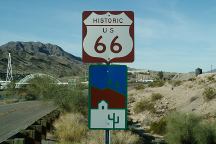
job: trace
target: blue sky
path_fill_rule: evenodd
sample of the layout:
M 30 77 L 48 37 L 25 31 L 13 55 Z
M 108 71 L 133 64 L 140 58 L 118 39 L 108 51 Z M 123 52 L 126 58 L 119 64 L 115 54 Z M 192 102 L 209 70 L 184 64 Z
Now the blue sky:
M 210 70 L 211 63 L 215 69 L 216 67 L 216 0 L 210 0 L 206 1 L 202 0 L 105 0 L 45 0 L 39 0 L 35 1 L 31 0 L 2 0 L 0 3 L 0 45 L 4 44 L 9 41 L 40 41 L 46 43 L 51 43 L 59 45 L 68 52 L 81 57 L 82 48 L 81 31 L 82 12 L 86 10 L 132 10 L 135 14 L 135 61 L 127 66 L 136 68 L 168 71 L 181 72 L 185 72 L 194 71 L 195 68 L 200 67 L 205 71 Z

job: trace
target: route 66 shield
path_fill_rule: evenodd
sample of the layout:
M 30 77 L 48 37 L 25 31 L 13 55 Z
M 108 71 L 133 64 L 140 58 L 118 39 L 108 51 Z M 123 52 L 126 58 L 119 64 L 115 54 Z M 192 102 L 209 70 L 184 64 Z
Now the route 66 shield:
M 134 62 L 134 13 L 131 11 L 83 11 L 83 24 L 82 28 L 83 32 L 82 38 L 83 42 L 82 44 L 83 48 L 82 52 L 83 54 L 82 56 L 83 62 L 95 63 L 102 62 L 108 63 L 115 62 Z

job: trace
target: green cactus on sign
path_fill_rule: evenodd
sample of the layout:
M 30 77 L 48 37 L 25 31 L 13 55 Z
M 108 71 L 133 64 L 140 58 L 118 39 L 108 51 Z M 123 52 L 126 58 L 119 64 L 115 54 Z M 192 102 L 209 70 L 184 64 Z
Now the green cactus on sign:
M 116 117 L 115 115 L 115 113 L 113 113 L 113 117 L 110 116 L 110 114 L 108 114 L 108 119 L 113 121 L 113 128 L 115 128 L 115 124 L 119 123 L 119 116 Z M 116 119 L 117 118 L 117 119 Z

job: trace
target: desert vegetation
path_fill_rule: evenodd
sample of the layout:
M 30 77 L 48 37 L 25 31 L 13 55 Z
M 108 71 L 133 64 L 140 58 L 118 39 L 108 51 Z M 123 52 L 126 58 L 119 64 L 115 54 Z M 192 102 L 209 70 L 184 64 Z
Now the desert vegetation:
M 195 106 L 202 102 L 201 104 L 211 104 L 214 100 L 216 96 L 216 91 L 214 87 L 214 77 L 209 76 L 205 78 L 199 78 L 186 81 L 174 80 L 168 81 L 160 80 L 160 79 L 148 84 L 144 84 L 140 83 L 134 86 L 133 92 L 129 98 L 129 103 L 132 104 L 131 109 L 134 113 L 135 116 L 139 115 L 144 117 L 144 115 L 158 117 L 154 119 L 149 118 L 148 128 L 147 129 L 150 133 L 155 134 L 162 135 L 167 144 L 216 144 L 216 125 L 215 120 L 204 119 L 202 115 L 197 116 L 197 115 L 184 112 L 177 112 L 177 109 L 172 102 L 178 102 L 179 98 L 183 104 L 186 101 L 193 106 Z M 52 80 L 44 78 L 37 78 L 31 81 L 31 84 L 18 90 L 13 88 L 14 83 L 10 84 L 5 92 L 7 97 L 11 97 L 13 95 L 23 100 L 45 100 L 43 101 L 51 100 L 55 102 L 63 112 L 59 120 L 55 122 L 54 136 L 58 139 L 61 144 L 71 143 L 78 144 L 100 144 L 104 143 L 104 131 L 99 131 L 89 130 L 87 126 L 87 94 L 82 91 L 87 88 L 80 84 L 75 87 L 71 85 L 56 85 Z M 114 131 L 112 134 L 112 144 L 141 144 L 139 136 L 129 131 Z M 188 93 L 183 92 L 187 88 Z M 172 110 L 168 109 L 171 104 Z M 194 108 L 196 110 L 194 107 L 189 107 L 190 110 Z M 181 108 L 185 110 L 187 106 Z M 175 86 L 174 90 L 170 89 Z M 169 101 L 170 98 L 174 101 Z M 171 113 L 170 111 L 175 111 Z M 198 91 L 193 92 L 194 90 Z
M 172 143 L 179 144 L 215 144 L 216 142 L 216 127 L 215 123 L 212 122 L 212 123 L 202 120 L 202 118 L 192 114 L 174 113 L 173 113 L 169 115 L 168 116 L 166 120 L 166 129 L 165 138 L 168 143 L 169 144 L 174 144 Z
M 215 88 L 211 87 L 206 87 L 208 88 L 205 88 L 203 92 L 204 100 L 209 101 L 216 97 L 216 92 Z
M 62 143 L 67 143 L 72 142 L 77 143 L 81 142 L 82 139 L 86 137 L 88 129 L 86 125 L 86 120 L 82 114 L 76 113 L 72 113 L 74 114 L 66 114 L 60 117 L 60 119 L 56 121 L 54 125 L 56 129 L 54 132 L 55 136 L 57 137 L 61 144 Z
M 87 94 L 84 94 L 83 91 L 84 87 L 80 84 L 75 87 L 71 85 L 59 85 L 54 82 L 54 81 L 47 77 L 38 77 L 34 79 L 33 79 L 29 82 L 30 84 L 19 89 L 15 89 L 13 83 L 11 83 L 5 92 L 7 97 L 14 97 L 14 95 L 17 99 L 24 100 L 41 100 L 48 101 L 52 100 L 61 110 L 69 112 L 79 112 L 83 114 L 87 114 Z
M 163 98 L 162 94 L 158 93 L 152 93 L 151 98 L 152 103 L 153 102 L 161 99 L 162 98 Z
M 62 116 L 61 117 L 58 121 L 56 121 L 54 125 L 55 125 L 56 130 L 55 130 L 54 134 L 58 139 L 60 144 L 74 143 L 75 144 L 87 144 L 85 143 L 92 144 L 103 144 L 104 142 L 104 132 L 100 130 L 89 130 L 87 127 L 87 121 L 82 114 L 76 113 L 69 113 L 71 114 L 66 114 Z M 114 131 L 116 132 L 112 132 L 112 144 L 140 144 L 140 139 L 137 135 L 133 134 L 129 131 Z
M 133 94 L 133 101 L 130 105 L 133 111 L 132 118 L 136 121 L 140 122 L 141 126 L 148 132 L 154 135 L 154 134 L 162 136 L 167 144 L 216 144 L 216 122 L 215 115 L 216 92 L 215 85 L 216 87 L 215 76 L 212 74 L 204 74 L 196 77 L 187 79 L 181 79 L 181 77 L 176 77 L 175 79 L 167 80 L 160 80 L 159 78 L 152 83 L 147 84 L 144 90 L 140 91 L 130 90 L 130 94 Z M 158 81 L 166 83 L 162 86 L 155 83 L 160 82 Z
M 180 86 L 182 83 L 182 81 L 178 80 L 175 81 L 174 80 L 172 85 L 175 87 Z
M 215 82 L 215 78 L 213 77 L 216 75 L 211 75 L 207 77 L 207 80 L 210 82 Z
M 166 133 L 166 129 L 167 123 L 166 119 L 164 117 L 162 118 L 157 122 L 152 122 L 150 125 L 150 130 L 148 130 L 152 133 L 159 134 L 160 135 L 164 135 Z
M 135 113 L 139 113 L 147 110 L 148 111 L 155 113 L 153 112 L 155 112 L 154 103 L 149 101 L 150 100 L 144 99 L 141 100 L 135 104 L 134 109 L 133 109 Z
M 141 83 L 135 86 L 136 91 L 137 90 L 141 90 L 145 89 L 145 85 Z
M 160 87 L 164 86 L 165 82 L 166 81 L 161 80 L 157 80 L 155 81 L 154 81 L 148 84 L 150 85 L 147 86 L 152 87 Z
M 96 144 L 94 143 L 101 144 L 105 143 L 103 139 L 104 135 L 103 131 L 92 131 L 88 129 L 87 124 L 88 123 L 87 118 L 87 105 L 88 107 L 87 98 L 87 93 L 84 92 L 86 87 L 78 83 L 75 88 L 73 85 L 58 85 L 48 78 L 41 78 L 39 77 L 34 79 L 30 82 L 31 84 L 27 86 L 13 92 L 21 98 L 27 100 L 36 100 L 53 101 L 58 106 L 62 113 L 61 117 L 56 121 L 54 125 L 55 129 L 53 133 L 58 140 L 60 144 L 71 144 L 69 143 L 78 144 Z M 112 134 L 112 144 L 120 144 L 122 143 L 127 144 L 140 144 L 140 139 L 137 135 L 133 134 L 129 131 L 117 131 Z
M 157 122 L 155 122 L 151 123 L 150 128 L 150 132 L 157 134 L 163 135 L 165 139 L 166 143 L 171 144 L 216 144 L 216 122 L 209 121 L 205 120 L 201 117 L 193 114 L 188 114 L 177 112 L 173 112 L 162 118 Z

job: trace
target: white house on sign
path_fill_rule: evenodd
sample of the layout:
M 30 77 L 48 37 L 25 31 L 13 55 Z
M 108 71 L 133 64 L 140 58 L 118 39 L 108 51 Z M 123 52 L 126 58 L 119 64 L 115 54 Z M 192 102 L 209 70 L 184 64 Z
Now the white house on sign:
M 92 109 L 90 110 L 91 114 L 91 121 L 90 119 L 91 124 L 91 128 L 121 128 L 125 127 L 125 116 L 126 110 L 124 109 L 108 109 L 108 103 L 105 101 L 100 101 L 102 102 L 98 103 L 98 109 Z
M 101 110 L 107 109 L 106 110 L 108 109 L 108 105 L 106 101 L 101 101 L 98 105 L 98 109 Z

